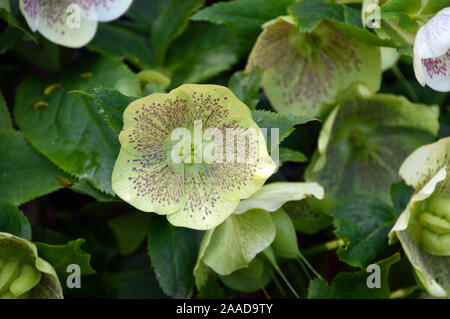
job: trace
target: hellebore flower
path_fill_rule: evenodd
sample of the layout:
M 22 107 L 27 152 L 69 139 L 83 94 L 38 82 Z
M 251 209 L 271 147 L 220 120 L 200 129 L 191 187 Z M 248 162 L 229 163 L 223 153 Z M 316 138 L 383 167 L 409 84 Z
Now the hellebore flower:
M 224 221 L 235 209 L 241 199 L 247 198 L 260 189 L 266 180 L 274 171 L 276 166 L 268 154 L 263 134 L 252 118 L 248 107 L 236 98 L 230 90 L 224 87 L 213 85 L 195 85 L 185 84 L 167 94 L 155 93 L 135 101 L 128 106 L 124 113 L 124 128 L 120 134 L 121 150 L 112 175 L 112 186 L 117 195 L 140 210 L 165 215 L 173 225 L 197 229 L 210 229 Z
M 261 86 L 276 111 L 283 114 L 289 114 L 301 116 L 321 116 L 326 109 L 325 105 L 335 103 L 339 93 L 353 83 L 358 82 L 364 82 L 372 91 L 378 91 L 381 81 L 381 57 L 379 49 L 357 41 L 345 35 L 339 31 L 328 21 L 323 21 L 311 32 L 302 32 L 294 18 L 289 16 L 282 16 L 263 25 L 263 31 L 257 40 L 250 54 L 246 68 L 247 73 L 259 69 L 263 71 Z
M 0 232 L 0 299 L 63 299 L 62 288 L 54 268 L 46 261 L 38 257 L 37 249 L 34 244 L 26 240 L 7 233 Z
M 134 0 L 27 0 L 20 0 L 20 9 L 32 31 L 41 33 L 44 37 L 53 42 L 60 45 L 73 48 L 78 48 L 83 46 L 92 40 L 96 32 L 98 22 L 108 22 L 118 18 L 127 11 Z
M 431 295 L 438 297 L 450 297 L 450 178 L 450 138 L 444 138 L 432 144 L 422 146 L 409 156 L 401 166 L 399 173 L 406 183 L 414 188 L 415 192 L 405 210 L 401 215 L 390 234 L 391 243 L 398 238 L 415 270 L 418 278 Z
M 436 91 L 445 92 L 450 92 L 450 8 L 445 8 L 436 14 L 430 21 L 420 28 L 416 36 L 414 47 L 414 69 L 417 80 L 423 86 L 427 85 Z

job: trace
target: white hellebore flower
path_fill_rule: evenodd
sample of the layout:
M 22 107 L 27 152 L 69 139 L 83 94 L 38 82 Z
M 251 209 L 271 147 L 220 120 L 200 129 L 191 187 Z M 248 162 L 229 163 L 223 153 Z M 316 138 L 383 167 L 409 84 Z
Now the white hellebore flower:
M 442 10 L 435 15 L 430 21 L 420 28 L 416 36 L 414 47 L 414 69 L 417 80 L 423 86 L 427 85 L 436 91 L 445 92 L 450 91 L 450 7 Z
M 50 41 L 63 46 L 74 48 L 82 47 L 92 40 L 96 32 L 98 22 L 107 22 L 118 18 L 127 11 L 134 0 L 20 0 L 20 8 L 30 28 L 35 32 L 37 31 Z

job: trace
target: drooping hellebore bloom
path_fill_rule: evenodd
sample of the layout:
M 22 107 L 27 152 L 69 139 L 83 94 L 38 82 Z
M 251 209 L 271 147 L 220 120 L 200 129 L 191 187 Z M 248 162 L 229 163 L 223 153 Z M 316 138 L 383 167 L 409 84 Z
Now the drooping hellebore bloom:
M 445 8 L 436 14 L 430 21 L 420 28 L 416 36 L 414 47 L 414 69 L 417 80 L 423 86 L 427 85 L 436 91 L 445 92 L 450 91 L 450 8 Z
M 135 101 L 128 106 L 123 115 L 124 126 L 120 136 L 121 150 L 115 165 L 112 177 L 112 187 L 117 195 L 140 210 L 166 215 L 172 225 L 198 229 L 209 229 L 218 225 L 234 211 L 241 199 L 247 198 L 260 189 L 266 180 L 275 170 L 275 164 L 268 154 L 263 134 L 252 118 L 248 107 L 236 98 L 228 88 L 214 85 L 195 85 L 185 84 L 167 94 L 155 93 Z
M 401 166 L 399 173 L 406 183 L 414 188 L 415 192 L 405 210 L 401 215 L 390 234 L 391 243 L 398 238 L 403 246 L 405 252 L 414 268 L 418 278 L 431 295 L 438 297 L 450 297 L 450 178 L 450 138 L 444 138 L 432 144 L 422 146 L 409 156 Z
M 47 262 L 39 257 L 36 246 L 32 243 L 26 240 L 7 233 L 0 232 L 0 299 L 62 299 L 63 297 L 61 284 L 53 267 Z
M 98 22 L 108 22 L 118 18 L 125 13 L 132 4 L 133 0 L 20 0 L 20 8 L 31 30 L 35 32 L 37 31 L 47 39 L 57 44 L 68 47 L 77 48 L 84 46 L 92 40 L 96 32 Z

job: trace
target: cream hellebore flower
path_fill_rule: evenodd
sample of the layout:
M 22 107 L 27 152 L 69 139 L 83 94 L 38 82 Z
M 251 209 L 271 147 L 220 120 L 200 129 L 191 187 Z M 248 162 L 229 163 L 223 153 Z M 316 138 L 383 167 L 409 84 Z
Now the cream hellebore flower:
M 166 215 L 172 225 L 198 229 L 211 229 L 225 220 L 237 207 L 241 199 L 247 198 L 261 188 L 268 177 L 272 175 L 276 167 L 268 153 L 263 134 L 252 118 L 248 107 L 236 98 L 228 88 L 214 85 L 197 85 L 185 84 L 166 94 L 155 93 L 135 101 L 128 106 L 124 113 L 124 128 L 120 134 L 121 150 L 112 175 L 112 186 L 115 193 L 128 203 L 143 211 Z
M 39 257 L 36 246 L 32 243 L 26 240 L 7 233 L 0 232 L 0 299 L 62 299 L 63 297 L 61 284 L 53 267 L 47 262 Z
M 400 169 L 399 173 L 406 183 L 414 188 L 415 192 L 405 210 L 401 215 L 390 234 L 390 242 L 399 239 L 420 281 L 431 295 L 438 297 L 450 297 L 450 177 L 450 136 L 431 144 L 420 147 L 404 161 Z
M 53 42 L 60 45 L 73 48 L 78 48 L 84 46 L 92 40 L 96 32 L 98 22 L 108 22 L 118 18 L 125 13 L 132 4 L 133 0 L 20 0 L 20 8 L 28 24 L 32 31 L 41 33 L 44 37 Z
M 417 80 L 423 86 L 427 85 L 436 91 L 445 92 L 450 92 L 450 8 L 445 8 L 436 14 L 430 21 L 420 28 L 416 36 L 414 47 L 414 69 Z

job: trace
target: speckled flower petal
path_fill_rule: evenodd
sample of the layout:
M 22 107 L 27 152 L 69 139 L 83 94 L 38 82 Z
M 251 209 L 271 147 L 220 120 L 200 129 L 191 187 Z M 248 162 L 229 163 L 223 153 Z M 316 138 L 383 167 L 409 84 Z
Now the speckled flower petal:
M 122 198 L 139 209 L 169 215 L 168 219 L 172 224 L 196 229 L 210 229 L 219 224 L 234 211 L 240 200 L 248 197 L 261 188 L 265 181 L 275 170 L 275 164 L 268 154 L 264 138 L 261 131 L 252 118 L 249 109 L 235 97 L 229 89 L 213 85 L 192 85 L 186 84 L 166 94 L 154 94 L 131 103 L 124 112 L 124 127 L 119 137 L 122 148 L 113 173 L 113 189 Z M 223 153 L 223 159 L 218 161 L 208 161 L 204 160 L 194 163 L 181 163 L 174 160 L 172 152 L 176 144 L 173 140 L 173 133 L 178 129 L 187 129 L 195 143 L 196 130 L 202 134 L 201 143 L 204 147 L 212 145 Z M 248 156 L 245 161 L 236 162 L 235 153 L 240 145 L 245 145 L 246 155 L 255 154 L 254 161 Z M 215 138 L 205 140 L 208 130 L 222 132 L 223 142 L 219 143 Z M 255 143 L 248 143 L 247 132 L 253 132 L 256 139 Z M 228 129 L 237 133 L 229 144 L 227 135 Z M 230 152 L 228 148 L 231 144 L 235 147 Z
M 429 87 L 436 91 L 443 92 L 450 92 L 450 49 L 446 54 L 435 58 L 421 59 L 421 73 L 423 77 L 423 80 Z M 419 80 L 420 74 L 418 77 L 416 71 L 416 76 Z M 423 82 L 421 83 L 423 86 Z
M 324 190 L 318 183 L 284 182 L 277 182 L 275 183 L 271 183 L 264 186 L 249 198 L 240 202 L 239 205 L 234 212 L 234 214 L 241 214 L 253 209 L 262 209 L 269 212 L 273 212 L 279 209 L 284 204 L 289 201 L 297 201 L 303 199 L 308 196 L 312 196 L 319 199 L 324 199 Z
M 376 92 L 380 86 L 381 76 L 381 54 L 378 48 L 360 43 L 341 33 L 325 20 L 311 33 L 301 33 L 291 17 L 281 17 L 264 25 L 264 30 L 258 39 L 250 55 L 246 69 L 249 72 L 255 69 L 263 69 L 262 86 L 273 106 L 277 111 L 283 114 L 306 115 L 320 115 L 323 105 L 335 102 L 339 92 L 355 82 L 363 82 Z
M 410 202 L 395 224 L 389 235 L 391 243 L 399 239 L 408 257 L 414 268 L 418 278 L 431 295 L 438 297 L 450 297 L 450 261 L 450 255 L 436 255 L 449 250 L 449 234 L 436 234 L 423 227 L 420 216 L 424 213 L 430 213 L 429 199 L 438 196 L 450 199 L 450 184 L 449 180 L 450 168 L 450 138 L 445 138 L 434 143 L 420 147 L 407 158 L 400 168 L 400 175 L 408 185 L 412 186 L 415 190 Z M 435 250 L 434 254 L 427 250 Z
M 86 45 L 89 41 L 93 39 L 97 29 L 97 19 L 89 20 L 82 17 L 87 16 L 96 17 L 95 7 L 82 8 L 78 25 L 71 20 L 75 13 L 67 9 L 76 2 L 69 0 L 62 0 L 58 1 L 48 0 L 20 0 L 20 6 L 21 10 L 28 24 L 33 31 L 37 31 L 49 40 L 60 45 L 73 48 L 77 48 Z
M 86 16 L 86 18 L 101 22 L 108 22 L 116 19 L 123 15 L 129 8 L 134 0 L 73 0 L 81 5 L 85 12 L 89 12 L 92 7 L 95 8 L 96 14 L 95 16 Z
M 421 28 L 422 32 L 419 33 L 415 41 L 415 45 L 418 49 L 417 52 L 422 59 L 433 58 L 443 56 L 450 48 L 450 8 L 445 8 L 439 12 L 426 24 Z

